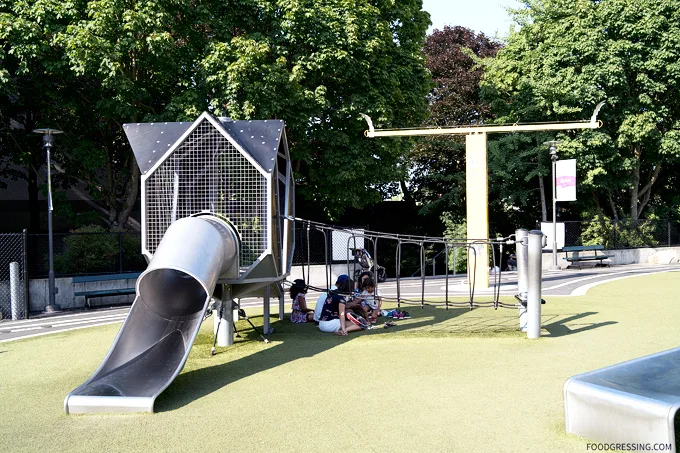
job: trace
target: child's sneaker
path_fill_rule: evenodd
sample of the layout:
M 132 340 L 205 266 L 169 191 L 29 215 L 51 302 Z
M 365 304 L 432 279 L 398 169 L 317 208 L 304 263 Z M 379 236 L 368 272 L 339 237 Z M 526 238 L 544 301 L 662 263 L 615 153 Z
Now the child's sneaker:
M 411 317 L 409 313 L 405 311 L 401 314 L 403 315 L 403 319 L 410 319 Z

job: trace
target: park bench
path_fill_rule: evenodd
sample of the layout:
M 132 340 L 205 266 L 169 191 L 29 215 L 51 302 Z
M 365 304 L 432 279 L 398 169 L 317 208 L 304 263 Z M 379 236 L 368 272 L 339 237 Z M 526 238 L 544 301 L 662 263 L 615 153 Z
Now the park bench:
M 135 273 L 129 273 L 72 277 L 73 284 L 80 290 L 74 291 L 74 296 L 78 296 L 85 297 L 85 307 L 92 308 L 88 300 L 91 298 L 128 295 L 136 293 L 135 282 L 141 273 L 137 272 Z M 121 288 L 102 288 L 102 286 L 110 286 L 103 282 L 121 281 L 119 280 L 134 280 L 131 285 Z
M 669 350 L 572 377 L 564 384 L 564 398 L 566 431 L 575 434 L 601 442 L 609 443 L 654 444 L 675 444 L 675 431 L 674 420 L 680 405 L 680 347 Z
M 603 260 L 605 260 L 613 257 L 613 255 L 606 255 L 600 251 L 604 250 L 604 245 L 586 245 L 584 246 L 571 246 L 563 247 L 562 250 L 566 255 L 565 259 L 571 264 L 578 264 L 579 268 L 582 262 L 589 261 L 600 261 L 595 265 L 600 266 L 604 266 Z M 594 252 L 591 254 L 582 255 L 582 252 Z M 597 254 L 599 250 L 600 254 Z

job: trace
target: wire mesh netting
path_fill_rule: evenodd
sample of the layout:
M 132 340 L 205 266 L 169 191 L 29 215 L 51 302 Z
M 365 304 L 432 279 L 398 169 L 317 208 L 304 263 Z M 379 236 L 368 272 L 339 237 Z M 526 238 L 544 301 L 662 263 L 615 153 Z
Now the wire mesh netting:
M 267 248 L 268 229 L 267 206 L 267 178 L 206 119 L 198 125 L 182 143 L 145 181 L 145 249 L 153 255 L 169 225 L 177 219 L 205 212 L 230 220 L 240 233 L 242 241 L 241 245 L 240 264 L 242 270 L 251 265 Z
M 19 233 L 14 234 L 0 234 L 0 313 L 2 319 L 11 319 L 13 320 L 25 318 L 25 299 L 26 295 L 25 288 L 26 283 L 25 268 L 25 234 Z

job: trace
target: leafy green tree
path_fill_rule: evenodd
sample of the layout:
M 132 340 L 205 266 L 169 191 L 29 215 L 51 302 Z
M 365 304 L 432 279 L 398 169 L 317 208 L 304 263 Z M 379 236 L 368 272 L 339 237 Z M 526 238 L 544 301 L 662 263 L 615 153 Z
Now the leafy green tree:
M 389 196 L 394 189 L 392 182 L 405 178 L 406 167 L 403 162 L 410 143 L 406 140 L 367 140 L 362 136 L 367 124 L 359 116 L 360 111 L 369 114 L 379 127 L 401 127 L 420 123 L 426 116 L 426 97 L 430 81 L 421 52 L 429 20 L 420 0 L 375 1 L 363 0 L 332 0 L 321 2 L 310 0 L 257 1 L 261 21 L 243 29 L 237 34 L 211 43 L 202 64 L 202 74 L 213 111 L 237 119 L 276 117 L 286 119 L 298 186 L 297 193 L 323 207 L 330 216 L 335 216 L 347 207 L 361 207 Z
M 608 101 L 600 116 L 604 127 L 592 132 L 559 134 L 563 143 L 559 147 L 560 157 L 578 157 L 580 204 L 583 211 L 608 210 L 612 218 L 627 217 L 635 221 L 662 202 L 666 188 L 658 182 L 661 177 L 677 174 L 677 165 L 680 154 L 680 99 L 677 95 L 680 82 L 680 2 L 675 0 L 525 0 L 523 9 L 515 13 L 520 29 L 510 35 L 506 44 L 493 60 L 488 60 L 483 84 L 486 98 L 492 102 L 492 108 L 500 121 L 562 121 L 589 117 L 598 101 Z
M 39 159 L 27 163 L 28 149 L 40 146 L 36 136 L 28 147 L 31 129 L 37 125 L 55 126 L 66 131 L 54 156 L 65 186 L 96 202 L 107 223 L 116 227 L 131 226 L 130 214 L 139 191 L 139 173 L 121 127 L 126 122 L 193 119 L 204 109 L 236 119 L 285 118 L 299 185 L 298 193 L 336 214 L 349 206 L 362 206 L 379 199 L 406 170 L 402 163 L 408 143 L 366 140 L 362 134 L 366 127 L 358 112 L 366 112 L 384 127 L 417 124 L 425 117 L 429 78 L 420 51 L 430 19 L 419 0 L 373 1 L 248 0 L 179 2 L 175 0 L 129 1 L 99 0 L 60 3 L 53 0 L 29 0 L 25 2 L 0 1 L 0 90 L 8 98 L 1 103 L 2 147 L 11 149 L 12 160 L 28 167 L 28 176 L 36 174 Z
M 435 84 L 429 94 L 429 119 L 424 123 L 428 126 L 447 126 L 480 124 L 492 118 L 489 104 L 481 100 L 479 83 L 482 76 L 482 67 L 476 63 L 475 58 L 492 57 L 500 47 L 500 43 L 489 39 L 483 33 L 477 34 L 471 30 L 460 26 L 447 27 L 442 30 L 436 30 L 427 37 L 424 48 L 428 66 Z M 439 136 L 420 140 L 411 155 L 411 190 L 415 199 L 423 203 L 425 211 L 446 211 L 454 213 L 459 220 L 465 215 L 465 151 L 464 136 Z

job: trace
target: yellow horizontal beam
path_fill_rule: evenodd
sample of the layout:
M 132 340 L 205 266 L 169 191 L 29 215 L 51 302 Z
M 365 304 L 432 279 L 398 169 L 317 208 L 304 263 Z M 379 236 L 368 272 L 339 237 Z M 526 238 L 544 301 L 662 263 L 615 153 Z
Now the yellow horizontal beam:
M 431 128 L 398 129 L 388 130 L 375 130 L 371 118 L 361 112 L 361 116 L 367 121 L 369 129 L 364 133 L 368 138 L 383 137 L 409 136 L 452 135 L 459 135 L 518 132 L 545 131 L 587 129 L 596 129 L 602 126 L 601 121 L 597 120 L 597 115 L 605 102 L 601 101 L 596 107 L 590 120 L 584 120 L 575 122 L 555 123 L 537 123 L 506 125 L 476 126 Z
M 459 135 L 520 132 L 562 130 L 589 129 L 597 129 L 602 123 L 598 121 L 594 123 L 588 122 L 554 123 L 542 124 L 534 124 L 495 126 L 448 127 L 442 128 L 383 130 L 366 131 L 365 135 L 370 138 L 381 137 L 408 136 L 451 135 Z

